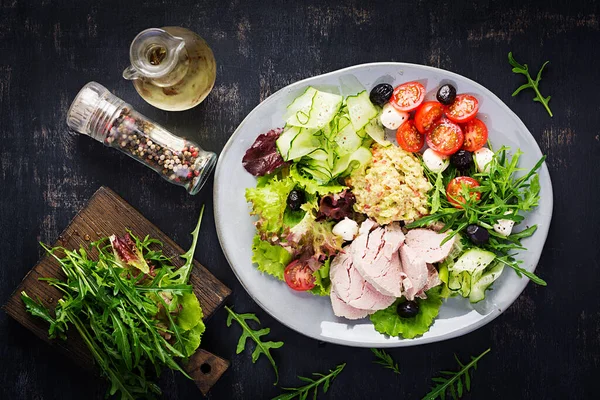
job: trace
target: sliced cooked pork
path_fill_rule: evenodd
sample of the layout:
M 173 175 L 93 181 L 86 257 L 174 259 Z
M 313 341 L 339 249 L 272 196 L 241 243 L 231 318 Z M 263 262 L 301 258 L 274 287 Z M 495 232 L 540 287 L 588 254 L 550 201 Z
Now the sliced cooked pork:
M 404 295 L 409 300 L 413 300 L 416 295 L 426 286 L 429 274 L 427 263 L 422 259 L 417 251 L 405 243 L 400 249 L 400 255 L 402 271 L 407 276 L 403 281 Z
M 330 292 L 330 296 L 333 310 L 335 315 L 339 317 L 342 317 L 353 320 L 365 318 L 367 316 L 372 312 L 367 310 L 362 310 L 348 305 L 338 296 L 333 288 Z
M 456 235 L 441 246 L 441 242 L 447 237 L 447 233 L 440 233 L 427 229 L 412 229 L 406 234 L 405 243 L 415 250 L 421 259 L 427 263 L 435 263 L 444 260 L 450 252 L 454 243 Z
M 427 281 L 425 285 L 416 296 L 426 300 L 427 297 L 425 293 L 428 290 L 441 284 L 442 282 L 439 276 L 437 269 L 433 265 L 428 263 L 427 265 L 428 273 L 428 277 Z
M 362 239 L 356 246 L 352 246 L 352 250 L 354 255 L 354 266 L 366 281 L 383 294 L 389 296 L 400 297 L 402 294 L 401 290 L 402 280 L 405 276 L 402 272 L 398 250 L 404 241 L 404 235 L 399 224 L 393 223 L 384 228 L 379 227 L 370 232 L 366 241 Z M 367 235 L 364 231 L 361 235 Z
M 391 305 L 395 301 L 395 297 L 383 295 L 364 279 L 356 269 L 353 264 L 353 250 L 348 247 L 345 248 L 343 253 L 339 253 L 332 261 L 330 269 L 330 277 L 332 285 L 332 290 L 336 292 L 340 299 L 348 305 L 363 310 L 374 311 L 384 309 Z

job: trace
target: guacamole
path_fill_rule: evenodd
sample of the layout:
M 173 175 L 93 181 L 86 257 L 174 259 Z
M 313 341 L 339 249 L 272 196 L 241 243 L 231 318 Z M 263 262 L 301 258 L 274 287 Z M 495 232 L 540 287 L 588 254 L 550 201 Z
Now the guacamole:
M 346 184 L 351 187 L 357 201 L 354 207 L 356 211 L 364 213 L 381 225 L 400 220 L 409 222 L 429 213 L 427 192 L 432 189 L 432 186 L 424 175 L 423 168 L 416 156 L 394 145 L 386 147 L 375 144 L 371 147 L 372 159 L 364 168 L 355 170 L 347 179 Z

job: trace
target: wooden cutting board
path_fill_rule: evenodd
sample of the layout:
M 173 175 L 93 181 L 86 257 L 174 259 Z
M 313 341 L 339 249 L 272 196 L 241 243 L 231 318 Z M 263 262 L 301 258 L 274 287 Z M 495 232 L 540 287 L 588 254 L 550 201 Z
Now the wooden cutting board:
M 179 256 L 185 252 L 167 236 L 109 188 L 101 187 L 92 197 L 87 204 L 74 218 L 69 225 L 62 233 L 55 244 L 70 249 L 77 249 L 83 245 L 87 251 L 89 243 L 112 234 L 123 235 L 127 229 L 140 238 L 148 235 L 163 242 L 163 253 L 168 257 L 172 257 L 173 264 L 178 268 L 185 262 Z M 44 277 L 65 279 L 58 263 L 52 256 L 45 255 L 25 277 L 3 308 L 13 318 L 37 336 L 63 351 L 80 366 L 91 370 L 95 370 L 92 356 L 74 328 L 70 330 L 67 341 L 48 339 L 48 324 L 40 319 L 28 314 L 20 297 L 21 292 L 25 291 L 34 299 L 38 298 L 53 311 L 61 294 L 57 289 L 38 279 Z M 230 294 L 231 290 L 218 280 L 205 268 L 194 259 L 194 267 L 191 274 L 190 283 L 201 304 L 204 314 L 204 320 L 210 318 Z M 207 393 L 229 366 L 229 362 L 202 349 L 198 349 L 185 366 L 185 370 L 192 377 L 203 394 Z M 91 257 L 95 257 L 97 253 L 90 251 Z M 193 230 L 193 223 L 189 228 Z

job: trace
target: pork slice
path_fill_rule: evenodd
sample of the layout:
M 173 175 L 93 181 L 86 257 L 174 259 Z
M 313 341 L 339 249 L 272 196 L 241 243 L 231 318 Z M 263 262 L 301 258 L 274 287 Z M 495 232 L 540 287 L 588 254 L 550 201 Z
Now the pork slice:
M 449 254 L 453 246 L 456 236 L 455 236 L 442 245 L 439 244 L 447 237 L 447 233 L 438 233 L 432 230 L 419 228 L 411 230 L 406 234 L 405 243 L 415 250 L 422 260 L 428 263 L 435 263 L 444 260 Z
M 437 270 L 434 265 L 428 263 L 427 265 L 428 273 L 428 277 L 427 281 L 425 285 L 416 296 L 425 300 L 427 297 L 425 292 L 430 289 L 439 285 L 442 283 Z
M 416 294 L 420 292 L 424 288 L 427 283 L 429 273 L 426 262 L 420 258 L 418 252 L 405 243 L 400 249 L 400 254 L 402 270 L 406 275 L 406 277 L 403 281 L 404 296 L 409 300 L 413 300 Z
M 339 317 L 343 317 L 352 320 L 360 319 L 364 318 L 369 315 L 372 311 L 358 309 L 347 304 L 338 296 L 333 288 L 330 292 L 330 296 L 333 310 L 334 314 Z
M 398 224 L 392 224 L 383 228 L 379 227 L 374 230 L 368 235 L 368 239 L 366 243 L 366 251 L 358 246 L 363 243 L 353 244 L 352 249 L 354 253 L 354 266 L 366 281 L 370 283 L 373 287 L 386 296 L 400 297 L 403 294 L 401 290 L 403 275 L 398 254 L 398 248 L 402 245 L 404 238 L 401 228 Z
M 363 278 L 353 265 L 352 251 L 347 248 L 344 253 L 340 253 L 333 259 L 330 269 L 330 276 L 332 288 L 343 302 L 350 306 L 363 310 L 374 311 L 386 308 L 395 301 L 395 297 L 391 296 L 386 296 L 380 293 L 370 284 Z

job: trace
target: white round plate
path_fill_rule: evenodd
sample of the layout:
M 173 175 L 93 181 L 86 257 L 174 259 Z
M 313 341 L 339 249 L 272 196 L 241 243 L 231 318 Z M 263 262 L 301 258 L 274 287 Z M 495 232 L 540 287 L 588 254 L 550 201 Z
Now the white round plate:
M 520 148 L 524 153 L 521 160 L 521 167 L 531 168 L 542 155 L 534 138 L 520 119 L 494 94 L 476 82 L 451 72 L 427 66 L 402 63 L 373 63 L 355 66 L 296 82 L 276 92 L 258 106 L 244 119 L 223 149 L 216 168 L 214 190 L 214 207 L 217 233 L 226 258 L 243 287 L 260 306 L 280 322 L 302 334 L 323 341 L 358 347 L 393 347 L 417 345 L 444 340 L 466 334 L 493 320 L 517 298 L 528 283 L 528 279 L 519 277 L 507 267 L 482 302 L 473 307 L 465 298 L 453 298 L 446 301 L 430 330 L 422 336 L 414 339 L 388 337 L 377 332 L 368 318 L 356 322 L 333 316 L 329 297 L 319 297 L 290 290 L 285 283 L 259 272 L 251 262 L 251 246 L 255 230 L 244 195 L 246 188 L 255 186 L 256 179 L 244 169 L 241 162 L 243 156 L 259 134 L 284 125 L 283 118 L 287 105 L 309 85 L 321 90 L 348 95 L 360 91 L 360 85 L 369 90 L 378 83 L 386 82 L 395 86 L 401 83 L 417 80 L 424 84 L 428 92 L 426 99 L 433 99 L 440 84 L 452 83 L 460 93 L 471 93 L 480 100 L 480 117 L 488 126 L 492 146 L 508 145 L 514 150 Z M 541 198 L 539 207 L 527 215 L 520 227 L 538 224 L 538 231 L 531 237 L 522 242 L 529 250 L 520 254 L 524 268 L 533 272 L 540 257 L 550 224 L 553 204 L 552 187 L 547 167 L 544 163 L 540 171 Z

